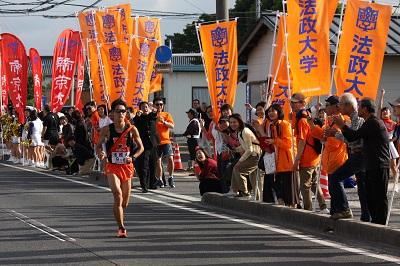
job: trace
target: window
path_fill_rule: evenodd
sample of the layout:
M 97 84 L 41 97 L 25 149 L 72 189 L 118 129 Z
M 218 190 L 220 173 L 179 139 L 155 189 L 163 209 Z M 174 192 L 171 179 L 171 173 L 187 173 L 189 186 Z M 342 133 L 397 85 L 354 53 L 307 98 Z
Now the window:
M 192 87 L 192 100 L 197 99 L 200 101 L 200 104 L 204 102 L 208 104 L 206 105 L 210 105 L 210 97 L 208 89 L 208 87 Z

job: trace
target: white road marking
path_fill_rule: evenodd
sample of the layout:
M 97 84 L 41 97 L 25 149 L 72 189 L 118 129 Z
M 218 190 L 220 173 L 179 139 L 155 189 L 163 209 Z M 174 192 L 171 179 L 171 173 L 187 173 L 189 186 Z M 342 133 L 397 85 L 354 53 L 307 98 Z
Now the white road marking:
M 171 197 L 183 200 L 190 202 L 200 202 L 201 200 L 201 198 L 197 197 L 193 197 L 191 196 L 174 193 L 160 190 L 150 190 L 150 194 L 160 194 L 162 195 Z
M 72 242 L 76 241 L 75 239 L 68 236 L 44 224 L 25 215 L 20 213 L 13 210 L 5 210 L 5 212 L 24 223 L 58 240 L 62 242 L 68 241 Z
M 253 222 L 248 220 L 237 218 L 227 215 L 218 214 L 213 212 L 201 210 L 189 207 L 181 206 L 171 203 L 169 203 L 137 195 L 132 195 L 132 196 L 143 200 L 164 205 L 170 207 L 179 209 L 199 214 L 217 218 L 246 225 L 271 231 L 277 233 L 300 239 L 321 245 L 341 250 L 360 255 L 378 259 L 398 264 L 400 264 L 400 258 L 394 256 L 379 254 L 369 250 L 351 247 L 342 243 L 336 243 L 332 241 L 323 240 L 312 236 L 308 236 L 292 230 L 278 228 L 278 227 Z M 25 171 L 40 174 L 62 180 L 67 181 L 108 191 L 111 189 L 104 187 L 80 181 L 73 180 L 51 174 L 41 172 L 1 163 L 0 165 Z

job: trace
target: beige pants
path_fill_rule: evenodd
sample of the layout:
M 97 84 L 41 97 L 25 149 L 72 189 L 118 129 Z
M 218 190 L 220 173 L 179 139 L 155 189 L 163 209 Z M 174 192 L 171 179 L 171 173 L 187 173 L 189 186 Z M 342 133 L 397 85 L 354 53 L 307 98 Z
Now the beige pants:
M 234 167 L 233 168 L 231 186 L 233 191 L 241 191 L 247 193 L 248 193 L 247 182 L 246 175 L 250 175 L 250 182 L 253 188 L 257 187 L 256 186 L 256 176 L 255 174 L 251 175 L 250 174 L 254 172 L 258 167 L 258 162 L 260 157 L 261 156 L 258 155 L 254 156 L 249 156 L 246 160 L 242 161 L 238 161 Z
M 79 165 L 79 174 L 82 175 L 86 175 L 91 173 L 95 162 L 95 158 L 91 158 L 91 159 L 86 160 L 83 166 Z
M 319 204 L 319 206 L 321 210 L 326 208 L 326 205 L 321 188 L 317 184 L 317 174 L 316 167 L 308 167 L 306 168 L 300 168 L 299 172 L 300 178 L 300 189 L 303 199 L 304 209 L 307 210 L 312 210 L 312 196 L 311 191 L 315 193 L 317 186 L 318 188 L 318 197 L 317 197 Z

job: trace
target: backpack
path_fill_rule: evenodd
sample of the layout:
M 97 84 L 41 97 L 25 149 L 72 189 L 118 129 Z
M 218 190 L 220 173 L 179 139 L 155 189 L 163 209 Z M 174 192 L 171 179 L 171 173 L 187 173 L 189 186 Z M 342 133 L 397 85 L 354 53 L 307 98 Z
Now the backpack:
M 321 154 L 322 150 L 322 144 L 320 139 L 316 138 L 313 137 L 314 143 L 314 145 L 311 144 L 306 141 L 306 145 L 308 145 L 312 147 L 317 154 Z M 305 110 L 300 110 L 296 115 L 296 129 L 298 132 L 298 123 L 300 119 L 305 118 L 306 118 L 308 114 L 309 113 Z M 314 121 L 315 125 L 322 127 L 323 125 L 322 121 L 319 119 L 317 117 Z M 305 113 L 306 111 L 307 113 Z

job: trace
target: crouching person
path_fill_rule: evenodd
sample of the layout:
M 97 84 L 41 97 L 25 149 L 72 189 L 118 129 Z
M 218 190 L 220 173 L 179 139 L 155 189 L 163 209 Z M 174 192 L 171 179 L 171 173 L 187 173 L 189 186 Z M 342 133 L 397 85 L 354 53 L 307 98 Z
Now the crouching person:
M 212 192 L 223 193 L 224 190 L 219 176 L 218 171 L 217 162 L 209 157 L 209 155 L 205 152 L 203 148 L 197 147 L 196 150 L 196 161 L 200 168 L 200 172 L 197 177 L 200 182 L 199 186 L 200 196 L 207 192 Z
M 94 151 L 90 148 L 77 143 L 74 136 L 69 136 L 65 141 L 66 146 L 71 148 L 74 156 L 79 166 L 79 174 L 82 175 L 87 175 L 91 173 L 95 162 Z

